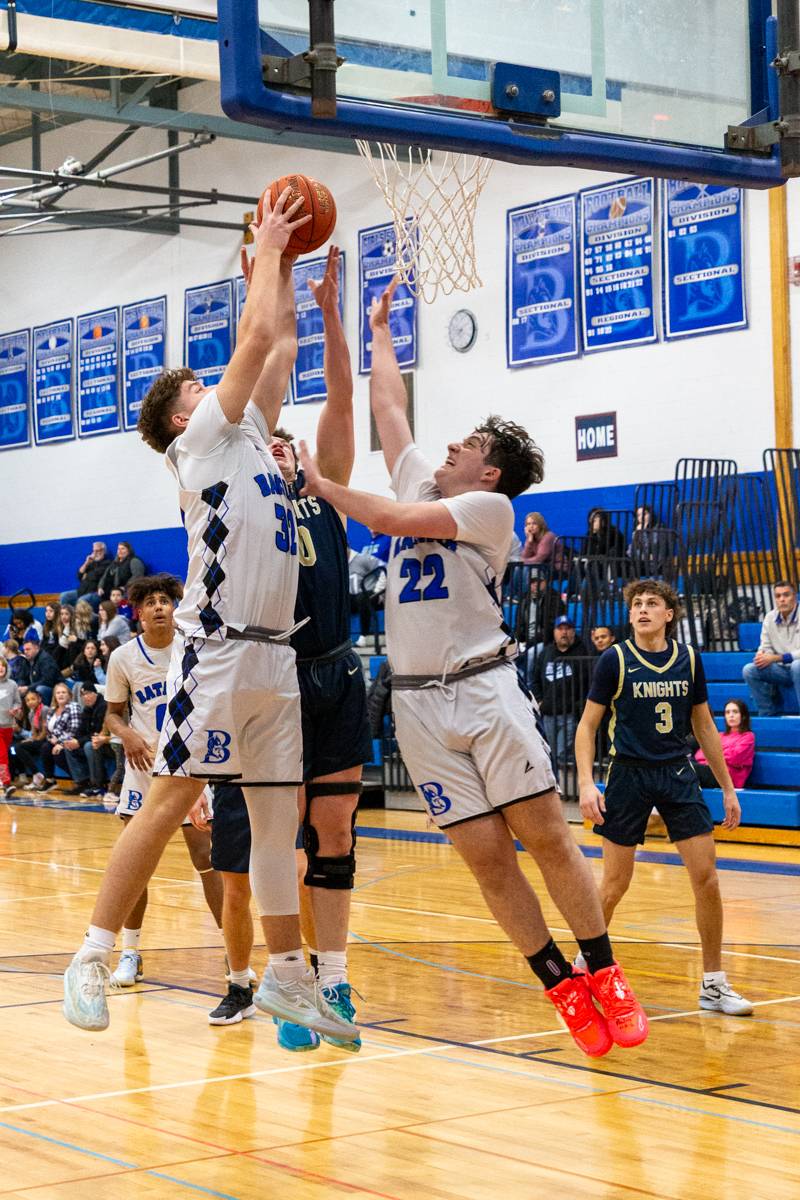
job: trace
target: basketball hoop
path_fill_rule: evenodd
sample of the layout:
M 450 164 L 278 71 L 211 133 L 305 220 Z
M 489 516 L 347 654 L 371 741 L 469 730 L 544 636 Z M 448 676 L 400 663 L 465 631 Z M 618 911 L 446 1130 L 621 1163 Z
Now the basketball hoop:
M 396 271 L 414 294 L 430 304 L 440 292 L 445 295 L 482 286 L 475 262 L 474 225 L 477 202 L 492 165 L 492 160 L 451 152 L 436 153 L 419 147 L 399 148 L 393 144 L 378 142 L 374 153 L 371 142 L 356 139 L 356 144 L 392 214 L 396 240 Z

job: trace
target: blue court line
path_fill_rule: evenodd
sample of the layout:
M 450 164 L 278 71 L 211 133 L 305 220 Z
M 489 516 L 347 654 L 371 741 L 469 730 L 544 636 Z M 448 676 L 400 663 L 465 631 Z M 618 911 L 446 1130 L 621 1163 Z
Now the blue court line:
M 123 1160 L 35 1131 L 0 1121 L 0 1127 L 16 1133 L 105 1162 L 130 1170 L 139 1171 L 145 1174 L 174 1183 L 187 1189 L 224 1200 L 242 1200 L 242 1198 L 215 1190 L 150 1169 L 144 1168 L 134 1163 Z
M 351 931 L 350 936 L 356 941 L 396 957 L 447 972 L 454 973 L 487 981 L 500 983 L 528 990 L 540 991 L 540 985 L 526 984 L 519 981 L 485 974 L 430 961 L 394 950 L 380 943 L 374 942 Z
M 113 815 L 113 810 L 106 809 L 102 804 L 79 803 L 67 800 L 45 800 L 26 797 L 9 797 L 3 799 L 2 803 L 19 807 L 34 808 L 45 810 L 63 810 L 102 813 L 107 812 Z
M 755 860 L 741 860 L 723 857 L 717 859 L 717 869 L 724 870 L 751 873 L 796 876 L 800 876 L 800 863 L 770 862 Z M 451 845 L 450 840 L 443 834 L 430 831 L 422 831 L 356 826 L 356 832 L 359 837 Z M 683 866 L 682 860 L 678 854 L 661 851 L 637 850 L 636 861 L 675 866 Z M 586 858 L 602 859 L 602 847 L 581 845 L 580 849 Z M 518 841 L 514 841 L 517 851 L 523 851 L 525 847 Z
M 621 1092 L 618 1097 L 627 1101 L 653 1105 L 675 1111 L 719 1119 L 793 1135 L 800 1136 L 800 1130 L 771 1123 L 738 1116 L 731 1114 L 717 1113 L 694 1107 L 675 1104 L 668 1102 Z M 718 1099 L 727 1099 L 728 1097 L 719 1096 Z M 661 1086 L 656 1083 L 652 1086 Z

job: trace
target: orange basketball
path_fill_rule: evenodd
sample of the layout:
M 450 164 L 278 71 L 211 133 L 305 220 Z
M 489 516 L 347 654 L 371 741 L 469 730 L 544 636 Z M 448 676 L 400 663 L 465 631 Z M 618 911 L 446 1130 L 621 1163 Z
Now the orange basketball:
M 292 190 L 285 206 L 287 210 L 298 197 L 303 197 L 303 206 L 295 213 L 295 218 L 311 213 L 311 219 L 292 234 L 286 249 L 288 254 L 303 254 L 318 250 L 330 237 L 336 224 L 337 214 L 335 202 L 331 193 L 325 185 L 301 174 L 293 174 L 273 181 L 259 200 L 257 214 L 258 224 L 263 220 L 264 197 L 268 192 L 272 206 L 287 186 Z

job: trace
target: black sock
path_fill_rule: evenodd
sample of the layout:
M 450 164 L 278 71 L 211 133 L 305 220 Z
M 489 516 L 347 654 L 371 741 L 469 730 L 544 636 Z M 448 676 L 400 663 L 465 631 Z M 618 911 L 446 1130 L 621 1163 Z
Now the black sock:
M 580 950 L 587 964 L 587 971 L 592 974 L 599 970 L 612 965 L 615 961 L 608 933 L 606 932 L 596 938 L 577 939 Z
M 316 953 L 311 953 L 309 956 L 311 966 L 316 977 L 318 974 L 318 957 Z
M 552 989 L 564 980 L 573 977 L 572 965 L 567 961 L 559 948 L 551 938 L 544 947 L 534 954 L 526 957 L 531 968 L 543 984 L 546 990 Z

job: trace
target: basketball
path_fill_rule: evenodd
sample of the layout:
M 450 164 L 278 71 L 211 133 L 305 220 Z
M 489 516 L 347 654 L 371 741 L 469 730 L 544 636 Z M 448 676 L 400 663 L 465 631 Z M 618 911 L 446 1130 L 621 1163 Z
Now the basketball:
M 296 219 L 310 212 L 311 220 L 293 233 L 286 248 L 286 254 L 303 254 L 318 250 L 330 237 L 336 223 L 337 215 L 336 204 L 330 191 L 325 185 L 304 175 L 295 174 L 282 177 L 272 182 L 262 195 L 258 203 L 257 218 L 259 225 L 263 219 L 264 197 L 268 192 L 272 207 L 286 187 L 291 188 L 291 194 L 286 203 L 286 210 L 302 195 L 304 203 L 295 215 Z

